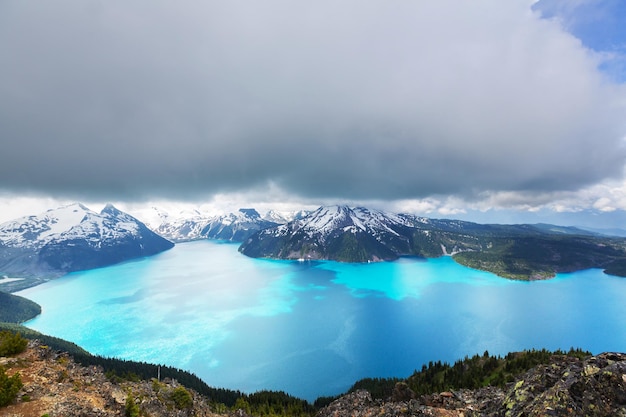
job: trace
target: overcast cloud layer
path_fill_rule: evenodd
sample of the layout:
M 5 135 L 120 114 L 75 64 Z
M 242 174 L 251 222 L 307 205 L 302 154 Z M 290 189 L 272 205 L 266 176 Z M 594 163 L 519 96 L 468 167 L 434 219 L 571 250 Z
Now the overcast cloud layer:
M 544 193 L 574 191 L 622 174 L 624 165 L 625 105 L 623 90 L 597 69 L 603 57 L 590 51 L 556 20 L 541 19 L 528 0 L 346 1 L 263 0 L 259 1 L 58 0 L 53 2 L 6 0 L 0 2 L 0 190 L 121 200 L 161 198 L 200 199 L 212 194 L 272 186 L 306 198 L 407 199 L 441 195 L 468 197 L 500 192 Z

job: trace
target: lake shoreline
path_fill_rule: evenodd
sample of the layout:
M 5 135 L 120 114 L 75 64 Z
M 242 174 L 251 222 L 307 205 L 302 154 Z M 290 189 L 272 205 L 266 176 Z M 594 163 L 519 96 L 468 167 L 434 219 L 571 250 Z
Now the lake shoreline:
M 546 281 L 522 282 L 503 279 L 487 272 L 466 268 L 448 257 L 421 259 L 403 257 L 393 262 L 362 264 L 327 261 L 301 262 L 249 258 L 237 252 L 235 245 L 225 245 L 208 241 L 187 242 L 157 256 L 100 269 L 73 273 L 18 293 L 40 304 L 45 313 L 25 324 L 30 328 L 75 342 L 94 354 L 168 365 L 192 371 L 210 385 L 250 392 L 261 389 L 286 390 L 300 398 L 311 399 L 344 391 L 355 381 L 363 377 L 407 376 L 419 365 L 434 360 L 450 361 L 487 350 L 495 354 L 534 348 L 569 349 L 572 345 L 594 352 L 626 350 L 626 333 L 615 331 L 617 318 L 626 315 L 626 281 L 594 270 L 563 274 Z

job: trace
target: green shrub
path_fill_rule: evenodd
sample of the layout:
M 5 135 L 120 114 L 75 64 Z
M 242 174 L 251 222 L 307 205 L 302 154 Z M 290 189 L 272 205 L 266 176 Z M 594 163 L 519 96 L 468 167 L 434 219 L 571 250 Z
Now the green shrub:
M 236 401 L 233 407 L 233 410 L 243 410 L 246 414 L 250 414 L 251 410 L 250 404 L 247 402 L 245 398 L 241 397 L 239 397 Z
M 125 416 L 128 417 L 139 417 L 140 414 L 140 410 L 133 397 L 131 394 L 128 394 L 126 398 L 125 407 Z
M 156 379 L 152 379 L 152 389 L 155 393 L 159 393 L 166 385 L 163 383 L 162 383 Z
M 170 398 L 175 403 L 176 408 L 181 409 L 189 408 L 193 405 L 193 400 L 191 394 L 183 387 L 178 387 L 173 390 Z
M 0 356 L 8 356 L 16 354 L 23 352 L 26 348 L 28 343 L 27 339 L 23 338 L 20 333 L 16 333 L 9 331 L 0 331 Z
M 17 394 L 23 386 L 19 372 L 10 377 L 7 375 L 4 367 L 0 366 L 0 407 L 6 406 L 12 402 L 15 398 Z

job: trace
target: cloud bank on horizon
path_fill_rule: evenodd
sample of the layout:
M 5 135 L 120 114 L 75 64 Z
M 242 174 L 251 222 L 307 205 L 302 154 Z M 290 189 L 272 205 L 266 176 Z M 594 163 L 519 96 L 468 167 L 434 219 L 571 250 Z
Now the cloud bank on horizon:
M 385 1 L 302 1 L 298 0 L 230 1 L 60 0 L 50 4 L 26 0 L 7 0 L 0 3 L 0 50 L 5 58 L 0 68 L 0 191 L 87 198 L 94 200 L 201 199 L 211 195 L 268 189 L 305 199 L 399 200 L 426 199 L 436 196 L 489 202 L 537 198 L 541 201 L 605 185 L 607 181 L 623 184 L 626 90 L 615 73 L 620 51 L 582 42 L 576 30 L 589 31 L 590 23 L 581 24 L 580 9 L 565 6 L 564 1 L 492 0 Z M 595 1 L 569 2 L 587 8 L 604 2 Z

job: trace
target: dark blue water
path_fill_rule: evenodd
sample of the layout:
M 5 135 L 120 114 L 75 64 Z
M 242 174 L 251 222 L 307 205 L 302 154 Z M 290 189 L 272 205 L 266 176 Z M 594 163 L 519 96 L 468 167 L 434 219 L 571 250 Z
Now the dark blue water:
M 602 351 L 626 351 L 626 279 L 611 277 L 596 269 L 561 275 L 551 280 L 531 283 L 509 281 L 484 272 L 464 268 L 447 257 L 425 261 L 406 257 L 395 262 L 368 264 L 344 264 L 333 262 L 300 262 L 256 260 L 238 254 L 236 245 L 204 241 L 179 244 L 174 249 L 151 258 L 73 274 L 19 293 L 43 305 L 43 314 L 26 325 L 42 332 L 71 340 L 93 353 L 171 365 L 194 372 L 211 385 L 251 392 L 262 389 L 283 390 L 293 395 L 312 400 L 321 395 L 339 394 L 361 377 L 407 376 L 430 360 L 452 361 L 476 353 L 502 354 L 528 348 L 568 349 L 574 345 L 598 353 Z

